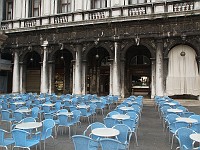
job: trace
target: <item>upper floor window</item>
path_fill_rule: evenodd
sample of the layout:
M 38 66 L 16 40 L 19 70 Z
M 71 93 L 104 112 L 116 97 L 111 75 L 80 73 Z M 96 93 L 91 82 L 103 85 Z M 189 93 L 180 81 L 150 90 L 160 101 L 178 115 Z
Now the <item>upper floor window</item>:
M 13 0 L 7 0 L 6 3 L 6 10 L 5 17 L 6 15 L 5 19 L 7 20 L 11 20 L 13 17 Z
M 92 0 L 91 3 L 91 9 L 103 8 L 107 7 L 107 0 Z
M 40 0 L 33 0 L 32 7 L 33 5 L 32 9 L 33 7 L 32 12 L 33 10 L 33 15 L 31 16 L 36 17 L 40 15 L 40 5 L 41 7 L 40 2 L 41 4 Z
M 148 1 L 146 0 L 128 0 L 128 4 L 131 5 L 132 4 L 145 3 Z M 149 1 L 150 1 L 151 0 L 149 0 Z
M 64 13 L 71 12 L 71 0 L 59 0 L 58 3 L 58 12 L 60 13 Z
M 30 7 L 29 12 L 29 17 L 36 17 L 40 16 L 41 6 L 41 0 L 29 0 L 29 9 Z

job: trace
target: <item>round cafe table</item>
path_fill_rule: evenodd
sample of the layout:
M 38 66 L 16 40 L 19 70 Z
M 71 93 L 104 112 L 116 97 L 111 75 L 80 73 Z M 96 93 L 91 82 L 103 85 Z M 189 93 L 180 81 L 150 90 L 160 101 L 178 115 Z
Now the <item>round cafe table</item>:
M 43 103 L 42 106 L 47 106 L 52 107 L 56 104 L 54 103 Z
M 102 102 L 99 100 L 90 100 L 90 102 L 94 103 L 98 102 Z
M 16 112 L 26 113 L 30 113 L 31 111 L 31 109 L 27 109 L 23 108 L 25 109 L 17 109 Z
M 91 106 L 87 105 L 77 105 L 77 108 L 81 109 L 79 108 L 86 108 L 87 109 Z
M 200 143 L 200 133 L 194 134 L 196 133 L 192 134 L 191 133 L 190 137 L 193 141 L 198 142 Z
M 72 116 L 74 114 L 71 112 L 60 112 L 55 115 L 63 115 Z
M 24 105 L 26 103 L 22 101 L 17 101 L 12 104 L 17 105 Z
M 180 117 L 176 118 L 176 121 L 181 121 L 186 122 L 190 124 L 198 122 L 198 120 L 191 118 L 183 117 Z
M 165 102 L 167 103 L 163 103 L 171 106 L 173 106 L 178 105 L 176 103 L 170 102 Z
M 25 122 L 18 124 L 14 127 L 16 128 L 25 130 L 30 129 L 34 129 L 38 128 L 42 126 L 42 122 Z
M 182 113 L 184 111 L 180 109 L 167 109 L 167 112 L 176 113 Z
M 90 132 L 93 132 L 91 133 L 97 136 L 103 137 L 107 137 L 108 138 L 109 137 L 113 137 L 119 135 L 120 131 L 119 133 L 119 130 L 111 128 L 98 128 L 94 129 Z
M 134 110 L 134 108 L 132 107 L 121 107 L 118 109 L 124 110 L 122 111 Z
M 121 114 L 118 114 L 110 116 L 114 119 L 121 120 L 126 119 L 130 119 L 130 116 L 129 115 Z

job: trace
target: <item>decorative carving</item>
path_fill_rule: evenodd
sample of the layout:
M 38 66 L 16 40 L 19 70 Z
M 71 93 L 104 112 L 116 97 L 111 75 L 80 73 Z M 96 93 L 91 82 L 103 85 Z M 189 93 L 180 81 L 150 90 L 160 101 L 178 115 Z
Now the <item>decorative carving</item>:
M 140 42 L 140 39 L 138 35 L 136 35 L 135 40 L 137 46 L 139 46 Z
M 127 40 L 125 41 L 126 40 L 122 41 L 121 46 L 121 50 L 125 50 L 124 49 L 128 44 L 129 42 Z
M 150 42 L 149 40 L 150 44 L 153 48 L 154 49 L 156 49 L 156 45 L 155 40 L 150 40 Z

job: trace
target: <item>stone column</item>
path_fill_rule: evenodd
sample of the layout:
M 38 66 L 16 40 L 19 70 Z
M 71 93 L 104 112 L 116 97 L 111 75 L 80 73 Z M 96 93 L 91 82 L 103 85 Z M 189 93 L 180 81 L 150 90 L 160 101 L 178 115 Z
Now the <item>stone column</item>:
M 75 72 L 74 83 L 75 83 L 74 87 L 75 85 L 74 90 L 74 94 L 81 95 L 81 87 L 82 81 L 81 82 L 82 77 L 81 79 L 82 71 L 82 59 L 81 61 L 82 56 L 81 58 L 82 52 L 82 45 L 78 44 L 75 46 L 76 59 L 75 62 Z
M 87 82 L 86 77 L 86 63 L 87 65 L 86 60 L 85 60 L 83 61 L 82 62 L 82 94 L 85 95 L 86 93 L 86 80 Z
M 5 2 L 4 1 L 0 1 L 0 23 L 3 19 L 3 10 L 4 8 L 3 7 Z M 1 30 L 0 32 L 0 37 L 1 35 Z M 0 44 L 1 47 L 1 43 Z M 1 42 L 1 39 L 0 41 Z
M 20 91 L 20 72 L 19 68 L 20 70 L 19 65 L 19 52 L 20 51 L 16 50 L 14 52 L 14 59 L 13 74 L 13 82 L 12 93 L 19 93 Z
M 107 7 L 111 7 L 111 1 L 113 0 L 107 0 Z
M 91 0 L 86 0 L 86 10 L 90 10 L 91 8 Z
M 110 62 L 110 86 L 108 87 L 110 87 L 109 91 L 109 95 L 113 95 L 113 64 L 114 63 Z
M 22 18 L 22 10 L 26 8 L 22 5 L 22 1 L 20 0 L 14 0 L 13 3 L 13 19 L 18 19 Z
M 199 76 L 200 74 L 200 56 L 197 57 L 198 70 Z
M 96 90 L 98 96 L 100 93 L 100 81 L 99 83 L 100 79 L 100 68 L 98 66 L 96 69 L 96 76 L 97 74 L 96 79 Z
M 72 94 L 75 94 L 75 60 L 73 60 L 72 63 L 73 63 L 72 72 L 72 82 L 73 80 L 72 85 Z
M 128 0 L 124 0 L 124 5 L 128 5 Z
M 114 53 L 113 68 L 113 95 L 120 96 L 121 96 L 121 87 L 120 84 L 121 86 L 120 78 L 121 80 L 120 75 L 120 66 L 119 68 L 120 62 L 120 45 L 119 43 L 115 41 L 114 44 Z
M 121 60 L 120 65 L 121 63 L 121 95 L 123 99 L 125 96 L 125 86 L 124 88 L 125 82 L 124 84 L 125 80 L 125 75 L 124 77 L 125 73 L 125 60 Z
M 49 92 L 51 95 L 52 91 L 52 85 L 53 87 L 52 83 L 54 83 L 53 80 L 54 79 L 53 76 L 53 62 L 51 61 L 47 62 L 50 64 L 48 64 L 48 68 L 49 74 L 48 72 L 49 76 Z
M 74 4 L 75 8 L 74 6 L 75 10 L 74 11 L 82 10 L 83 8 L 83 1 L 81 0 L 74 0 Z
M 22 62 L 18 63 L 20 64 L 20 93 L 25 93 L 26 91 L 26 68 L 24 63 Z
M 42 78 L 41 83 L 41 93 L 48 93 L 48 82 L 49 84 L 48 79 L 48 63 L 47 65 L 48 61 L 48 48 L 47 50 L 48 41 L 44 41 L 43 46 L 42 44 L 43 50 L 43 58 L 42 69 L 41 76 L 42 74 L 41 80 Z
M 198 72 L 200 76 L 200 57 L 199 55 L 197 58 L 198 70 L 199 72 Z M 198 95 L 197 99 L 200 100 L 200 95 Z
M 111 3 L 111 7 L 114 6 L 119 6 L 121 2 L 120 0 L 112 0 Z
M 156 94 L 155 87 L 156 81 L 155 77 L 156 79 L 156 63 L 155 58 L 153 59 L 151 59 L 151 69 L 152 67 L 151 71 L 152 69 L 151 74 L 151 81 L 150 85 L 151 93 L 151 98 L 155 98 L 154 97 Z
M 21 18 L 28 18 L 29 2 L 29 0 L 23 0 L 21 3 L 22 7 L 21 14 Z M 20 3 L 19 2 L 19 4 L 20 4 Z
M 50 12 L 51 8 L 50 10 L 51 6 L 51 2 L 53 6 L 53 3 L 54 5 L 53 1 L 49 0 L 44 0 L 43 3 L 43 13 L 41 14 L 45 16 L 50 15 Z
M 163 42 L 164 41 L 160 40 L 155 41 L 157 42 L 156 55 L 156 95 L 159 96 L 163 96 L 164 92 L 163 91 Z
M 58 0 L 52 0 L 51 5 L 51 10 L 50 14 L 52 15 L 57 14 L 57 12 L 58 6 L 57 8 L 58 4 Z

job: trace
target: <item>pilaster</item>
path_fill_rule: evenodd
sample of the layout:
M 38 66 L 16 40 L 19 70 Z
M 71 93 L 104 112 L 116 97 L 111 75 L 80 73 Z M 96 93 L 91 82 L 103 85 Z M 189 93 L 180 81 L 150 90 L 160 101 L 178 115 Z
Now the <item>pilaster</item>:
M 17 50 L 14 50 L 14 59 L 13 74 L 13 82 L 12 93 L 19 93 L 20 91 L 20 77 L 19 62 L 19 50 L 15 49 Z
M 109 91 L 109 95 L 113 95 L 113 63 L 111 59 L 110 62 L 111 60 L 110 65 L 110 84 L 109 89 L 110 87 Z
M 82 92 L 81 88 L 82 80 L 81 82 L 82 68 L 82 62 L 81 60 L 82 56 L 81 58 L 82 52 L 82 45 L 80 44 L 78 44 L 76 45 L 75 46 L 76 59 L 75 66 L 75 74 L 74 81 L 75 85 L 73 86 L 75 86 L 74 90 L 74 94 L 81 95 L 81 90 Z
M 125 96 L 125 85 L 124 87 L 125 83 L 124 84 L 125 80 L 125 60 L 121 60 L 120 66 L 121 64 L 121 70 L 120 68 L 121 72 L 121 95 L 123 99 Z
M 115 41 L 114 44 L 114 52 L 113 67 L 113 95 L 120 96 L 121 96 L 121 87 L 120 84 L 121 86 L 120 78 L 121 80 L 120 71 L 120 43 Z
M 82 60 L 82 94 L 85 95 L 86 93 L 86 65 L 87 63 L 85 59 L 83 62 Z
M 151 58 L 151 69 L 152 67 L 151 72 L 151 81 L 150 85 L 151 91 L 151 98 L 155 98 L 154 97 L 156 94 L 156 89 L 155 91 L 156 83 L 156 62 L 155 58 L 153 58 L 155 59 Z
M 26 68 L 24 63 L 23 62 L 19 62 L 20 68 L 20 93 L 25 93 L 26 91 Z
M 155 41 L 157 42 L 156 53 L 156 95 L 159 96 L 163 96 L 164 92 L 163 91 L 163 41 L 159 39 L 160 40 Z
M 42 79 L 41 82 L 41 93 L 48 93 L 48 82 L 49 84 L 48 75 L 48 62 L 47 64 L 48 60 L 48 48 L 47 50 L 48 41 L 44 41 L 43 46 L 42 44 L 43 50 L 43 57 L 42 68 L 41 73 L 42 71 L 41 76 L 42 74 L 41 79 Z
M 48 89 L 49 93 L 49 94 L 53 93 L 53 86 L 55 86 L 51 83 L 54 83 L 54 79 L 53 70 L 53 64 L 54 62 L 53 61 L 49 61 L 48 64 L 48 70 L 49 74 L 48 72 L 49 76 L 48 78 L 49 80 L 49 91 Z

